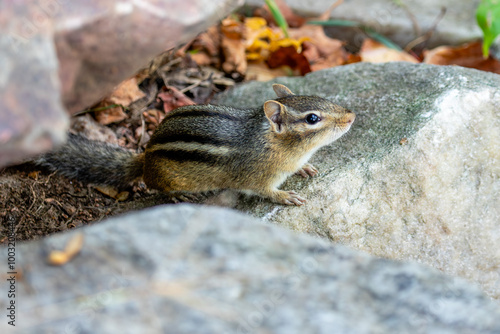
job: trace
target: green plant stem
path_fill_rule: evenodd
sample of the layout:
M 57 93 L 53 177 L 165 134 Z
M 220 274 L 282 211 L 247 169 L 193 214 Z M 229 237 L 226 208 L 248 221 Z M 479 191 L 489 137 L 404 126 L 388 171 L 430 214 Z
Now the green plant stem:
M 289 36 L 288 31 L 288 26 L 287 22 L 281 12 L 279 8 L 276 4 L 274 0 L 265 0 L 265 2 L 269 9 L 273 17 L 278 25 L 282 30 L 286 38 L 290 37 Z

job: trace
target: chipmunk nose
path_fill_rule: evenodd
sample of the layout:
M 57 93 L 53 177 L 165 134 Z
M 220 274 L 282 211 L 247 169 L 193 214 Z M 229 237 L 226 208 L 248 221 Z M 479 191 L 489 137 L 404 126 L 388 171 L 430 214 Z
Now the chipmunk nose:
M 355 120 L 356 116 L 354 113 L 349 110 L 347 110 L 347 112 L 345 116 L 345 121 L 347 124 L 351 124 Z

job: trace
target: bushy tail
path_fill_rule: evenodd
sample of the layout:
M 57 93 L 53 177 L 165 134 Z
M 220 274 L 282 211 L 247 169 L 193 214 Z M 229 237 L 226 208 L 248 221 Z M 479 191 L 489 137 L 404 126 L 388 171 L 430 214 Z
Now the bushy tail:
M 143 174 L 144 154 L 136 154 L 121 147 L 102 142 L 94 141 L 89 140 L 81 136 L 70 134 L 67 143 L 53 152 L 46 153 L 35 160 L 36 164 L 47 168 L 67 177 L 88 183 L 113 186 L 119 188 L 124 188 Z

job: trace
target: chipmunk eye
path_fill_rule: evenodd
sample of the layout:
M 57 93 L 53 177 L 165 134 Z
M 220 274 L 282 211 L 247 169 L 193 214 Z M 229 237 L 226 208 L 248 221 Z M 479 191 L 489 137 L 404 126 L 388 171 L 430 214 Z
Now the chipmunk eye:
M 310 114 L 306 116 L 306 119 L 305 119 L 308 124 L 315 124 L 321 120 L 316 114 Z

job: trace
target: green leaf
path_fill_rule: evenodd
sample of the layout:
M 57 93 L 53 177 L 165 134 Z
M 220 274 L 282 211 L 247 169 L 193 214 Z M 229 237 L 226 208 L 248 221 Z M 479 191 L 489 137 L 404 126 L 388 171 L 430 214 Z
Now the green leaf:
M 265 0 L 265 2 L 279 27 L 281 28 L 286 38 L 288 38 L 289 37 L 288 32 L 288 25 L 279 8 L 276 4 L 274 0 Z
M 400 47 L 396 44 L 386 37 L 378 33 L 372 29 L 367 27 L 362 28 L 368 36 L 377 41 L 381 43 L 387 47 L 393 49 L 400 51 L 403 51 L 401 47 Z
M 476 11 L 476 19 L 479 26 L 483 32 L 483 57 L 487 58 L 489 54 L 489 49 L 491 45 L 497 36 L 500 35 L 500 0 L 482 0 Z

